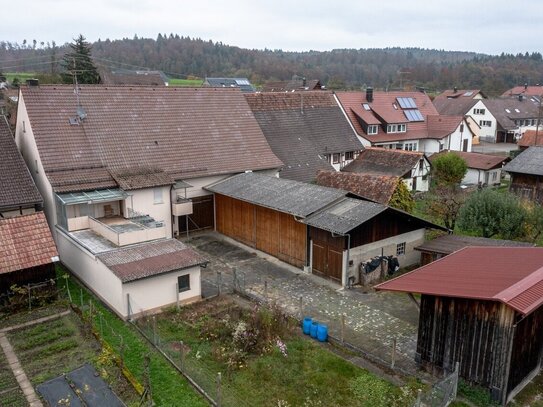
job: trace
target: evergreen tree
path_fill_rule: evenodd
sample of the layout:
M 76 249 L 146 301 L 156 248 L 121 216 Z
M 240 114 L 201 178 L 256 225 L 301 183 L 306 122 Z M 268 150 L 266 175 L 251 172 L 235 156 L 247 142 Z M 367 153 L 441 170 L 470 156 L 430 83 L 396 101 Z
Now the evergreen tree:
M 91 45 L 86 41 L 84 36 L 80 34 L 78 38 L 74 39 L 74 42 L 70 44 L 71 51 L 65 54 L 63 58 L 63 63 L 65 71 L 63 74 L 64 81 L 70 84 L 73 80 L 73 75 L 76 74 L 78 83 L 83 84 L 96 84 L 100 82 L 100 77 L 96 67 L 91 58 Z

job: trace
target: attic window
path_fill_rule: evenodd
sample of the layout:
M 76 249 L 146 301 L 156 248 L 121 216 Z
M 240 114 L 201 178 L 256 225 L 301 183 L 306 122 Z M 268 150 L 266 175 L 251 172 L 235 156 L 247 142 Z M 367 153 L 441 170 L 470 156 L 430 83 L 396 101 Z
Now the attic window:
M 396 99 L 398 103 L 402 109 L 410 109 L 417 108 L 416 104 L 413 98 L 409 97 L 398 97 Z
M 398 110 L 398 105 L 397 107 L 396 103 L 393 103 L 393 106 L 395 110 Z
M 362 104 L 363 108 L 367 111 L 370 111 L 371 109 L 368 103 L 364 103 Z

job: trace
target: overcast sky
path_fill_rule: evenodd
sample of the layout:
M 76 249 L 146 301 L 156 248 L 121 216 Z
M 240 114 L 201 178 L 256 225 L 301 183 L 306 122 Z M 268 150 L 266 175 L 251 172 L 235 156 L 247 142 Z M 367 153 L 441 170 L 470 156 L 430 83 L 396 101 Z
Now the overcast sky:
M 22 42 L 25 38 L 29 43 L 34 39 L 45 42 L 53 40 L 60 44 L 67 42 L 81 33 L 89 40 L 130 38 L 134 36 L 156 38 L 159 32 L 208 39 L 245 48 L 278 49 L 300 51 L 345 48 L 415 47 L 482 52 L 491 54 L 543 51 L 543 0 L 379 0 L 375 1 L 281 0 L 268 1 L 230 0 L 197 0 L 185 1 L 163 0 L 27 0 L 20 3 L 14 0 L 2 0 L 0 30 L 0 40 Z

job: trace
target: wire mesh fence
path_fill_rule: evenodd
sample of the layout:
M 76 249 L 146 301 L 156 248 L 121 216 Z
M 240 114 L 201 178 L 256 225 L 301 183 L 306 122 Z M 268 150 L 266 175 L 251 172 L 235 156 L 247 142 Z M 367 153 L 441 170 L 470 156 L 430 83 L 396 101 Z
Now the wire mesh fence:
M 55 301 L 58 297 L 60 292 L 64 289 L 64 278 L 51 278 L 41 282 L 19 285 L 12 285 L 9 290 L 0 294 L 0 313 L 7 314 L 11 314 L 23 310 L 31 311 L 33 309 L 42 307 L 48 303 Z
M 413 407 L 446 407 L 452 403 L 456 399 L 459 377 L 459 364 L 457 363 L 454 372 L 446 376 L 441 380 L 434 384 L 429 391 L 420 394 Z

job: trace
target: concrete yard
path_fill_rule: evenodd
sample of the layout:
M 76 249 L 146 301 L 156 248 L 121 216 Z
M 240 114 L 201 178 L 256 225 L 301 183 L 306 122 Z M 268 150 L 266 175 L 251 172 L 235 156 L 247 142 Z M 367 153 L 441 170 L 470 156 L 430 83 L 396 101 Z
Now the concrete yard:
M 418 318 L 418 310 L 415 304 L 407 295 L 381 292 L 359 288 L 344 290 L 338 285 L 329 281 L 304 272 L 263 253 L 237 243 L 217 233 L 207 233 L 193 237 L 186 242 L 210 260 L 208 267 L 202 271 L 202 285 L 203 295 L 207 297 L 217 293 L 218 272 L 220 272 L 220 280 L 224 292 L 233 290 L 234 268 L 238 278 L 238 284 L 249 294 L 259 297 L 265 297 L 270 301 L 275 302 L 293 315 L 300 316 L 300 296 L 303 304 L 303 315 L 308 316 L 327 324 L 331 335 L 339 338 L 341 331 L 341 315 L 345 314 L 345 340 L 363 351 L 369 359 L 385 366 L 391 363 L 393 342 L 395 338 L 397 345 L 394 366 L 405 374 L 416 375 L 421 374 L 414 361 L 416 345 Z

